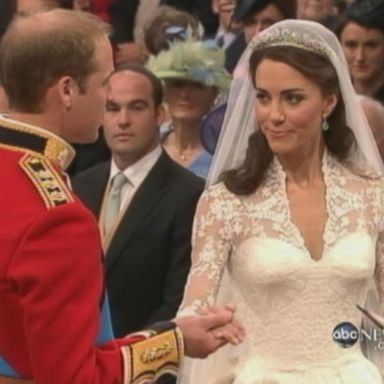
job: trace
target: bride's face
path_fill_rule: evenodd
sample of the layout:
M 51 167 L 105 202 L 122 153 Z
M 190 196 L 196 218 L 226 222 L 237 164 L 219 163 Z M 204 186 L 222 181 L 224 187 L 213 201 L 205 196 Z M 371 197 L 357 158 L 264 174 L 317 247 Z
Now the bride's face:
M 255 73 L 256 97 L 255 111 L 260 128 L 265 136 L 270 147 L 274 153 L 282 155 L 297 155 L 318 150 L 322 142 L 322 134 L 321 127 L 324 115 L 328 116 L 335 106 L 337 99 L 335 95 L 324 96 L 322 91 L 318 85 L 304 76 L 298 71 L 285 63 L 264 59 L 257 68 Z

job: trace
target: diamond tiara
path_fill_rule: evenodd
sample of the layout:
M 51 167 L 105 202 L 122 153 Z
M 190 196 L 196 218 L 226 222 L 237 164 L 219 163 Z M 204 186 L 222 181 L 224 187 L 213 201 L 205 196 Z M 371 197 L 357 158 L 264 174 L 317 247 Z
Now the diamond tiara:
M 329 57 L 330 55 L 329 51 L 320 41 L 313 38 L 305 34 L 300 34 L 286 29 L 278 28 L 277 30 L 263 35 L 261 37 L 257 38 L 251 42 L 251 49 L 254 51 L 269 47 L 280 46 L 291 46 L 299 48 L 316 53 L 322 56 Z

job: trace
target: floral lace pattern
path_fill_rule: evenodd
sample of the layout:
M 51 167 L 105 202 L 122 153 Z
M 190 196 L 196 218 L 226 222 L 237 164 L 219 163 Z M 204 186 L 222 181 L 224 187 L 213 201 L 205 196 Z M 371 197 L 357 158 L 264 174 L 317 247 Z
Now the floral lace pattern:
M 319 365 L 328 370 L 323 381 L 312 382 L 361 383 L 357 376 L 337 381 L 331 381 L 348 365 L 359 364 L 367 375 L 378 383 L 378 371 L 362 354 L 359 342 L 349 349 L 342 349 L 332 339 L 332 332 L 337 324 L 347 321 L 360 326 L 362 318 L 355 304 L 365 305 L 368 290 L 375 275 L 380 294 L 384 292 L 383 273 L 384 236 L 383 231 L 384 206 L 383 202 L 384 182 L 382 178 L 365 178 L 355 175 L 326 153 L 323 159 L 323 172 L 326 189 L 326 207 L 328 215 L 323 234 L 323 252 L 320 260 L 314 260 L 306 247 L 300 232 L 291 219 L 289 203 L 286 192 L 286 176 L 278 160 L 274 159 L 264 183 L 254 194 L 247 196 L 236 196 L 229 192 L 222 183 L 206 191 L 199 202 L 193 233 L 193 263 L 179 315 L 199 313 L 202 307 L 218 302 L 234 301 L 238 308 L 237 313 L 247 332 L 247 353 L 243 352 L 236 367 L 236 383 L 263 383 L 273 372 L 298 371 L 302 375 L 309 370 L 318 373 Z M 252 367 L 259 365 L 269 367 L 259 381 L 249 378 L 249 370 L 254 371 Z M 292 382 L 304 383 L 296 375 Z M 276 382 L 291 383 L 288 379 Z

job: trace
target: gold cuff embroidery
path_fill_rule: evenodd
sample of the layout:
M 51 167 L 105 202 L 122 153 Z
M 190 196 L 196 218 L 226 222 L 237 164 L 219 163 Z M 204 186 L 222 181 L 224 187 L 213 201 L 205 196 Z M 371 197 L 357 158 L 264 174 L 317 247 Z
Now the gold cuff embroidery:
M 180 330 L 177 328 L 154 336 L 146 340 L 122 347 L 124 363 L 124 384 L 142 384 L 154 381 L 164 374 L 169 374 L 176 376 L 178 372 L 179 366 L 184 353 L 183 337 Z

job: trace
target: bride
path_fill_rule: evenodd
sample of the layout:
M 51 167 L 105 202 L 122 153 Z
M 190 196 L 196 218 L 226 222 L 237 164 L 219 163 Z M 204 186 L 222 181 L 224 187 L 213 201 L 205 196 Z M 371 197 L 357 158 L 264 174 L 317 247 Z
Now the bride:
M 384 293 L 384 195 L 383 166 L 371 132 L 353 89 L 341 47 L 333 33 L 313 21 L 287 20 L 275 24 L 251 41 L 236 70 L 223 128 L 206 190 L 201 198 L 196 215 L 193 240 L 193 263 L 179 315 L 201 313 L 208 304 L 232 302 L 236 304 L 238 319 L 246 328 L 247 340 L 239 346 L 228 346 L 205 360 L 186 360 L 179 383 L 290 384 L 378 384 L 382 382 L 379 368 L 364 356 L 360 343 L 337 343 L 332 337 L 344 322 L 359 329 L 363 317 L 355 305 L 366 306 L 369 292 L 375 283 L 379 294 Z

